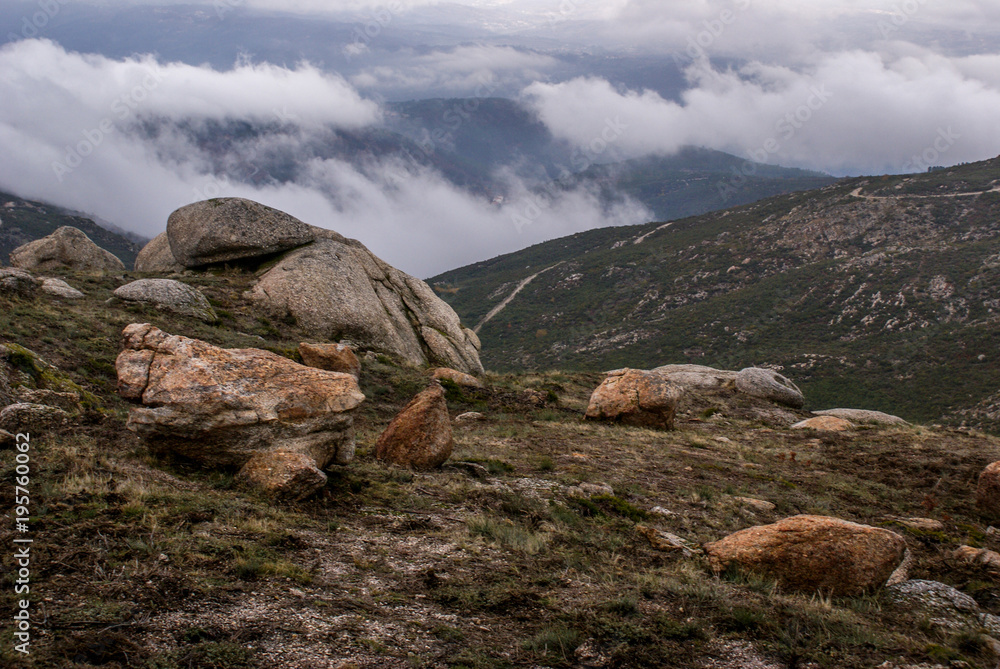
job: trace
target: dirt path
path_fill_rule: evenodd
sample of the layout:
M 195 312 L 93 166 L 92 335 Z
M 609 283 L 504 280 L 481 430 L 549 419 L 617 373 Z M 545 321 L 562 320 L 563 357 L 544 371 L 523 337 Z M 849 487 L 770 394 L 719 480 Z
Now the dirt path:
M 511 294 L 509 295 L 488 313 L 472 330 L 478 334 L 481 328 L 494 317 L 505 309 L 514 298 L 532 281 L 540 275 L 564 263 L 563 260 L 532 275 L 521 281 Z
M 887 199 L 897 197 L 905 197 L 926 199 L 945 198 L 967 197 L 976 196 L 988 193 L 996 192 L 1000 192 L 1000 186 L 996 186 L 989 190 L 964 193 L 956 193 L 936 195 L 911 195 L 907 194 L 893 195 L 868 195 L 862 194 L 862 187 L 858 187 L 850 193 L 851 196 L 866 199 Z

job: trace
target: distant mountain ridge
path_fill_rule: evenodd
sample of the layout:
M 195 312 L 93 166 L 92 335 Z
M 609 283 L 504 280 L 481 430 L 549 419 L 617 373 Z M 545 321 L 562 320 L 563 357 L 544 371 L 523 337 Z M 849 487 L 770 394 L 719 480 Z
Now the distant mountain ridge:
M 690 362 L 732 369 L 753 365 L 775 365 L 801 385 L 813 409 L 850 406 L 883 410 L 919 421 L 950 420 L 1000 430 L 1000 412 L 996 405 L 1000 357 L 1000 158 L 927 174 L 846 179 L 819 190 L 777 196 L 753 204 L 672 222 L 585 232 L 446 273 L 429 280 L 471 328 L 527 279 L 532 278 L 511 301 L 479 329 L 485 366 L 497 370 L 561 368 L 599 370 Z

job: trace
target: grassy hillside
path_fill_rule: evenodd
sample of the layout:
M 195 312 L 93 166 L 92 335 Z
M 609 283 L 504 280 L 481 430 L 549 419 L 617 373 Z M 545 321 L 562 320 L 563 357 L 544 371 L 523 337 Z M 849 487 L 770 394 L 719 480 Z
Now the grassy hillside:
M 264 320 L 241 296 L 254 277 L 232 271 L 184 278 L 206 292 L 220 317 L 216 324 L 107 301 L 118 280 L 70 274 L 64 277 L 88 296 L 78 301 L 0 299 L 0 340 L 30 347 L 96 398 L 68 425 L 31 433 L 31 560 L 32 644 L 29 658 L 14 654 L 11 625 L 0 626 L 0 665 L 42 668 L 242 669 L 322 667 L 500 669 L 519 667 L 831 667 L 859 669 L 890 663 L 989 667 L 997 662 L 985 636 L 976 629 L 946 629 L 880 590 L 864 596 L 839 598 L 781 591 L 773 580 L 740 572 L 712 573 L 698 547 L 737 530 L 802 512 L 829 515 L 893 529 L 902 535 L 915 559 L 909 576 L 944 581 L 975 597 L 986 612 L 1000 613 L 1000 589 L 990 573 L 948 557 L 962 543 L 1000 549 L 973 504 L 976 476 L 985 464 L 1000 458 L 1000 440 L 969 431 L 903 427 L 830 433 L 791 430 L 766 418 L 775 408 L 721 396 L 683 407 L 672 433 L 584 422 L 581 414 L 600 375 L 589 373 L 488 374 L 486 390 L 447 389 L 451 416 L 475 409 L 485 420 L 456 423 L 452 466 L 418 473 L 382 465 L 373 456 L 375 438 L 427 379 L 425 371 L 366 359 L 360 385 L 367 398 L 357 413 L 358 457 L 350 466 L 333 468 L 321 494 L 303 503 L 276 502 L 234 485 L 232 470 L 209 471 L 186 459 L 159 459 L 124 426 L 129 406 L 116 395 L 114 363 L 124 325 L 139 321 L 229 347 L 263 347 L 292 356 L 303 335 L 294 324 Z M 679 534 L 694 550 L 690 553 L 655 549 L 638 526 Z M 15 574 L 7 554 L 0 606 L 13 611 Z M 942 530 L 908 529 L 898 518 L 920 515 L 940 519 Z M 16 452 L 0 449 L 0 479 L 12 481 Z M 14 509 L 14 487 L 0 485 L 0 505 Z M 573 493 L 581 482 L 608 485 L 603 493 Z M 3 525 L 0 540 L 11 546 L 12 527 Z
M 20 245 L 47 236 L 63 225 L 79 228 L 99 246 L 109 251 L 120 259 L 129 268 L 133 266 L 137 254 L 141 247 L 123 236 L 100 226 L 90 219 L 72 214 L 58 207 L 38 202 L 30 201 L 0 191 L 0 264 L 9 264 L 9 253 Z
M 472 327 L 524 279 L 548 267 L 480 330 L 486 366 L 499 371 L 562 368 L 594 371 L 624 366 L 649 368 L 669 363 L 690 362 L 729 368 L 766 364 L 777 366 L 803 387 L 811 407 L 854 406 L 884 410 L 917 420 L 961 420 L 998 429 L 991 402 L 972 415 L 962 412 L 996 394 L 1000 368 L 997 322 L 1000 312 L 1000 216 L 1000 159 L 923 175 L 850 179 L 819 190 L 775 197 L 747 206 L 666 224 L 599 230 L 550 242 L 436 277 L 430 281 Z

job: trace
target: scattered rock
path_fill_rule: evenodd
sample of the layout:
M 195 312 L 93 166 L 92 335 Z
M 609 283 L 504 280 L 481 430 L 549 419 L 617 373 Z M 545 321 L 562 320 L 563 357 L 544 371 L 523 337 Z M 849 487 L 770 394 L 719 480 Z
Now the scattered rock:
M 184 267 L 191 268 L 230 261 L 258 258 L 293 249 L 313 241 L 314 235 L 309 225 L 283 212 L 250 200 L 239 198 L 216 198 L 187 205 L 176 210 L 168 218 L 166 233 L 170 250 L 176 261 Z
M 6 430 L 13 433 L 24 432 L 39 432 L 56 428 L 65 425 L 71 416 L 65 411 L 59 408 L 45 405 L 20 402 L 9 405 L 0 411 L 0 429 Z
M 352 348 L 342 343 L 331 344 L 317 343 L 299 343 L 298 349 L 305 365 L 325 370 L 350 374 L 356 378 L 360 378 L 361 370 L 361 364 Z
M 1000 554 L 994 551 L 966 546 L 961 546 L 952 553 L 953 558 L 962 562 L 972 565 L 982 567 L 991 572 L 1000 574 Z
M 125 267 L 121 260 L 109 252 L 99 247 L 81 230 L 68 226 L 63 226 L 44 238 L 33 241 L 16 248 L 10 255 L 11 266 L 32 271 L 49 271 L 58 268 L 97 272 L 121 272 Z
M 0 269 L 0 295 L 8 297 L 17 297 L 26 298 L 34 296 L 41 283 L 33 277 L 30 273 L 22 269 L 6 267 Z
M 477 377 L 452 369 L 442 367 L 434 369 L 431 373 L 432 377 L 438 380 L 446 379 L 460 386 L 471 388 L 484 388 L 483 384 Z
M 584 497 L 589 497 L 597 495 L 614 495 L 614 489 L 609 485 L 605 483 L 598 483 L 582 482 L 575 486 L 567 487 L 566 492 L 569 496 Z
M 443 388 L 439 383 L 435 382 L 420 393 L 392 420 L 387 428 L 378 438 L 376 444 L 376 457 L 384 462 L 415 469 L 431 469 L 439 467 L 451 456 L 453 445 L 452 430 Z
M 654 549 L 662 551 L 680 551 L 685 557 L 689 557 L 693 556 L 701 551 L 682 538 L 676 535 L 650 527 L 642 525 L 636 525 L 636 530 L 648 540 Z
M 654 506 L 650 511 L 651 514 L 656 515 L 663 517 L 668 518 L 676 517 L 678 514 L 661 506 Z
M 929 532 L 939 532 L 945 529 L 944 524 L 940 521 L 934 519 L 914 517 L 909 517 L 887 516 L 886 519 L 913 530 Z
M 80 408 L 80 394 L 75 392 L 62 392 L 45 389 L 33 389 L 20 386 L 14 390 L 14 394 L 18 402 L 45 405 L 62 409 L 68 412 L 78 412 Z
M 984 627 L 992 634 L 1000 634 L 1000 618 L 982 612 L 978 604 L 973 598 L 946 584 L 925 580 L 909 580 L 902 583 L 887 587 L 885 592 L 888 599 L 897 605 L 911 612 L 928 617 L 933 625 L 951 632 L 956 632 L 964 629 Z
M 432 363 L 472 374 L 481 374 L 483 370 L 479 357 L 479 341 L 472 331 L 463 327 L 454 311 L 423 282 L 384 263 L 359 242 L 341 237 L 335 233 L 314 228 L 317 238 L 314 243 L 287 253 L 268 270 L 246 296 L 275 319 L 290 319 L 311 336 L 328 340 L 347 339 L 360 348 L 388 355 L 410 364 L 422 366 Z
M 670 381 L 680 386 L 686 390 L 718 390 L 726 388 L 735 389 L 735 382 L 739 372 L 722 370 L 700 365 L 688 364 L 676 364 L 659 367 L 652 370 L 665 376 Z
M 485 416 L 481 413 L 477 412 L 467 412 L 457 416 L 455 419 L 455 422 L 459 422 L 480 421 L 485 420 Z
M 56 278 L 42 278 L 41 290 L 50 295 L 66 299 L 79 299 L 85 297 L 84 293 L 72 287 L 63 280 Z
M 532 389 L 525 389 L 521 394 L 525 401 L 529 404 L 536 407 L 544 407 L 549 401 L 549 397 L 547 393 Z
M 776 509 L 776 505 L 768 501 L 747 497 L 734 497 L 733 500 L 750 507 L 757 511 L 764 512 L 771 512 Z
M 251 456 L 236 477 L 237 481 L 257 487 L 277 498 L 298 501 L 311 496 L 326 484 L 327 476 L 317 466 L 312 457 L 303 453 L 276 450 L 259 452 Z
M 899 425 L 904 426 L 909 425 L 908 422 L 899 417 L 878 411 L 855 409 L 838 408 L 834 409 L 811 412 L 818 416 L 832 416 L 861 424 Z
M 183 271 L 185 267 L 177 261 L 171 250 L 168 236 L 165 231 L 156 237 L 143 247 L 137 256 L 134 267 L 136 272 L 169 274 Z
M 127 428 L 143 435 L 156 450 L 171 450 L 210 466 L 243 466 L 256 451 L 277 449 L 308 454 L 321 470 L 330 463 L 347 464 L 354 455 L 352 412 L 364 399 L 353 376 L 306 367 L 274 353 L 256 349 L 223 349 L 199 340 L 168 334 L 148 324 L 132 324 L 124 329 L 124 349 L 116 361 L 120 396 L 143 405 L 131 408 Z
M 756 368 L 746 368 L 738 372 L 735 381 L 736 387 L 739 391 L 751 396 L 786 405 L 795 408 L 801 408 L 805 402 L 804 397 L 796 385 L 785 377 L 770 369 Z
M 489 471 L 487 467 L 477 463 L 465 461 L 451 462 L 443 464 L 443 468 L 457 470 L 462 472 L 477 479 L 484 480 L 489 477 Z
M 597 641 L 592 638 L 588 638 L 574 650 L 574 657 L 576 661 L 576 666 L 582 669 L 602 669 L 611 663 L 611 657 L 606 653 L 602 651 Z
M 718 572 L 732 566 L 747 570 L 762 572 L 776 578 L 784 587 L 803 592 L 824 591 L 838 596 L 859 594 L 882 586 L 904 558 L 905 542 L 899 535 L 887 530 L 823 516 L 798 515 L 770 525 L 752 527 L 705 546 L 713 569 Z
M 677 404 L 683 393 L 681 387 L 669 381 L 660 373 L 631 369 L 612 371 L 591 396 L 586 415 L 586 419 L 615 421 L 630 425 L 668 429 L 673 429 Z
M 792 425 L 790 429 L 810 429 L 820 431 L 844 431 L 852 429 L 856 426 L 849 421 L 845 419 L 833 416 L 819 416 L 804 420 Z
M 976 494 L 976 504 L 981 513 L 989 519 L 1000 519 L 1000 460 L 988 465 L 979 476 Z
M 217 321 L 217 316 L 207 298 L 197 289 L 182 282 L 170 279 L 155 278 L 137 280 L 122 286 L 115 290 L 113 296 L 123 301 L 147 304 L 176 313 L 197 318 L 210 323 Z

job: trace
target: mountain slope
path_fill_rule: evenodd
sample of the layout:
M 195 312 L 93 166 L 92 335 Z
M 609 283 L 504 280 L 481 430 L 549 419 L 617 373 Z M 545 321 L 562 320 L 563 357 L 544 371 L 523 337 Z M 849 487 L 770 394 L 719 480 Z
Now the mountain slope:
M 484 365 L 497 370 L 552 368 L 599 370 L 623 366 L 648 367 L 687 361 L 727 368 L 767 364 L 782 368 L 804 389 L 812 407 L 857 406 L 894 412 L 914 420 L 963 420 L 997 430 L 995 397 L 1000 370 L 998 323 L 1000 306 L 1000 158 L 923 175 L 849 179 L 817 191 L 783 195 L 746 206 L 666 224 L 597 230 L 548 243 L 441 275 L 430 280 L 470 326 L 476 324 L 522 280 L 548 267 L 478 331 L 484 345 Z
M 125 263 L 126 267 L 132 267 L 141 246 L 121 235 L 100 226 L 92 220 L 55 206 L 23 199 L 7 193 L 0 192 L 0 264 L 9 264 L 9 253 L 22 244 L 47 236 L 61 226 L 71 226 L 80 229 L 86 234 L 99 246 L 109 251 Z

